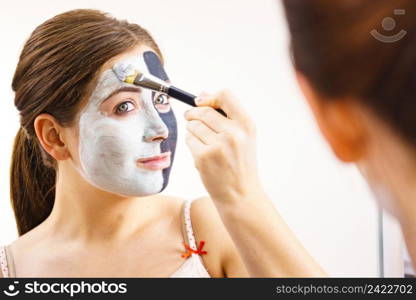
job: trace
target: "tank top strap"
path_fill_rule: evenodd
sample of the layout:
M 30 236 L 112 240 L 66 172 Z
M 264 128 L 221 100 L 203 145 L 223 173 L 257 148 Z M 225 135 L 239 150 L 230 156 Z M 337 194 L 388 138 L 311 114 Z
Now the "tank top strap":
M 4 278 L 8 278 L 9 276 L 9 271 L 7 261 L 7 259 L 5 247 L 4 245 L 0 245 L 0 266 L 2 274 Z
M 191 215 L 191 205 L 193 200 L 185 200 L 184 205 L 183 211 L 184 219 L 185 231 L 189 242 L 189 246 L 193 249 L 197 249 L 194 235 L 192 226 Z

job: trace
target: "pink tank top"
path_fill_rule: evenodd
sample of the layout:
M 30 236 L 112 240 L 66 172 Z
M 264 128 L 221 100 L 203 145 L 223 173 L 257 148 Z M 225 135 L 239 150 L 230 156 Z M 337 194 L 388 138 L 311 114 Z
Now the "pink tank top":
M 180 277 L 184 277 L 188 278 L 195 277 L 201 278 L 202 277 L 209 278 L 210 276 L 206 269 L 200 256 L 201 255 L 194 253 L 192 250 L 189 255 L 181 266 L 170 276 L 171 278 Z M 13 259 L 11 252 L 6 245 L 0 245 L 0 267 L 4 278 L 11 277 L 16 277 Z M 193 232 L 191 219 L 190 214 L 190 209 L 192 200 L 185 200 L 183 208 L 183 223 L 186 232 L 186 236 L 188 240 L 188 244 L 193 250 L 197 250 L 195 239 Z

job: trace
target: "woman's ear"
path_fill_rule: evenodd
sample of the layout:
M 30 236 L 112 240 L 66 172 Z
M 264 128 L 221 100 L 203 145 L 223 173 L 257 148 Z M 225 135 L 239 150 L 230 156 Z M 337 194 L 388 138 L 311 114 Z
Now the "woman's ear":
M 44 150 L 56 160 L 66 160 L 69 156 L 69 152 L 63 138 L 62 133 L 63 133 L 62 126 L 61 127 L 54 117 L 49 114 L 44 113 L 37 116 L 34 122 L 34 128 L 38 139 L 40 143 Z
M 335 154 L 341 161 L 348 162 L 357 162 L 363 157 L 365 148 L 366 134 L 364 123 L 361 121 L 360 106 L 357 101 L 350 99 L 338 99 L 326 98 L 318 93 L 312 86 L 306 77 L 297 71 L 296 76 L 300 87 L 312 111 L 320 129 Z

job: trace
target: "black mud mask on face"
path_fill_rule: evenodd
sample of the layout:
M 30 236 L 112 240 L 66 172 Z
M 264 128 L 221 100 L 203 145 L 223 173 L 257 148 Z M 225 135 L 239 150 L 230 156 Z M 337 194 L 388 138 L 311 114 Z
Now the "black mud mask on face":
M 163 185 L 160 191 L 164 190 L 168 184 L 170 172 L 173 164 L 176 147 L 177 139 L 177 122 L 173 111 L 171 107 L 168 112 L 161 112 L 156 109 L 158 111 L 159 115 L 167 127 L 169 131 L 169 135 L 165 140 L 161 142 L 161 153 L 166 152 L 171 152 L 171 164 L 169 168 L 165 168 L 162 172 L 163 176 Z M 158 57 L 154 52 L 150 51 L 146 51 L 143 55 L 144 60 L 148 69 L 149 73 L 167 82 L 169 79 Z M 152 92 L 153 100 L 156 95 L 156 92 Z

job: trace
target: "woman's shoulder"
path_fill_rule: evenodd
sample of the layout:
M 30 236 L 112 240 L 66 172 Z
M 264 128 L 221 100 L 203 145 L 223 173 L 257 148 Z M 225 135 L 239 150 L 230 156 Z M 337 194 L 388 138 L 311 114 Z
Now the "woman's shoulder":
M 222 221 L 214 203 L 210 197 L 205 196 L 192 199 L 191 197 L 187 199 L 179 197 L 164 195 L 158 195 L 159 200 L 163 202 L 166 210 L 165 215 L 174 218 L 185 219 L 184 209 L 190 208 L 190 214 L 191 226 L 195 239 L 197 248 L 202 240 L 204 241 L 203 250 L 208 253 L 201 256 L 201 257 L 211 276 L 216 277 L 228 277 L 235 276 L 242 277 L 249 276 L 232 240 Z M 190 206 L 184 206 L 188 202 Z
M 157 195 L 157 198 L 159 202 L 160 206 L 164 208 L 163 211 L 164 214 L 172 216 L 173 211 L 174 212 L 178 212 L 179 213 L 184 204 L 186 200 L 186 199 L 179 197 L 167 195 Z
M 223 277 L 225 276 L 230 277 L 236 276 L 241 277 L 247 276 L 247 272 L 234 244 L 220 217 L 215 205 L 210 197 L 202 197 L 192 200 L 191 211 L 191 220 L 197 246 L 199 245 L 200 241 L 205 241 L 204 250 L 207 251 L 207 255 L 203 255 L 204 262 L 210 266 L 210 273 L 215 270 L 214 276 Z

